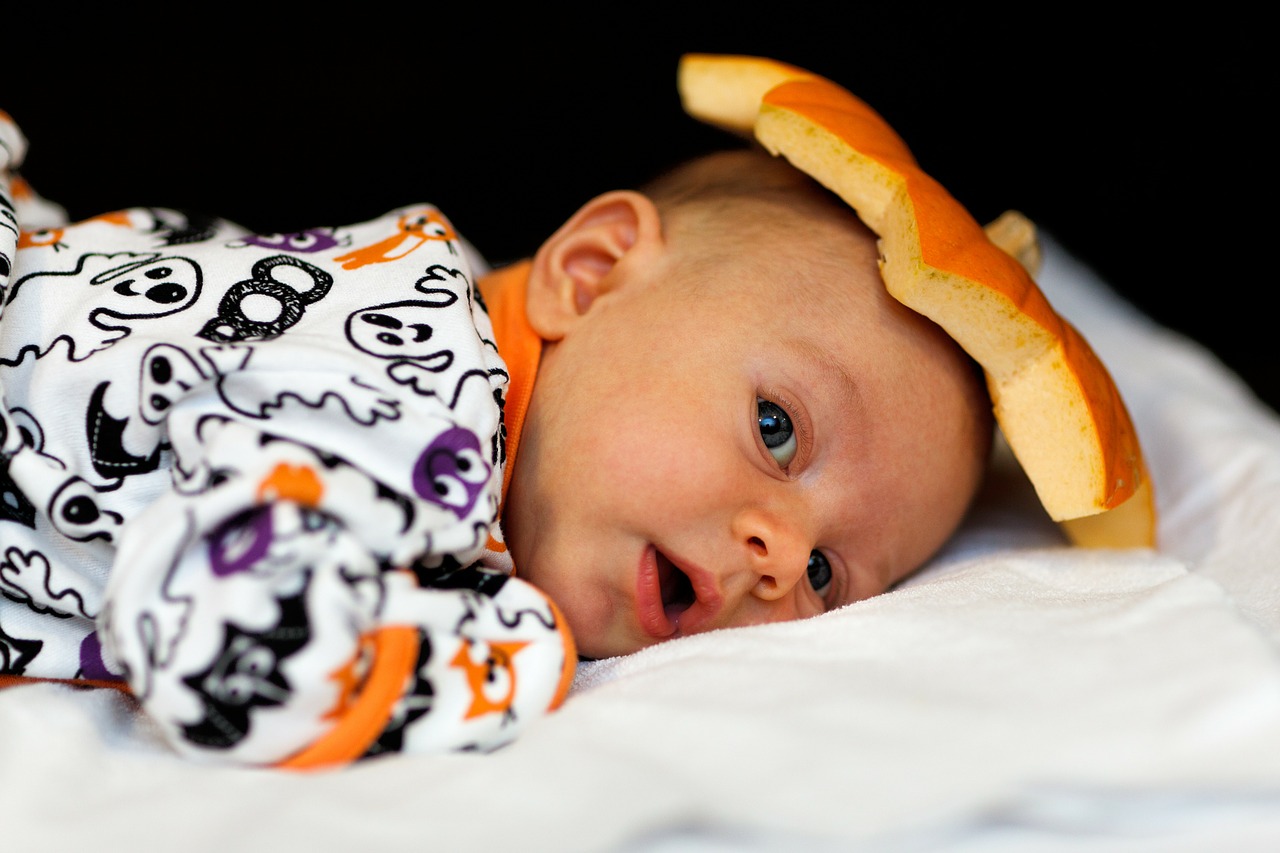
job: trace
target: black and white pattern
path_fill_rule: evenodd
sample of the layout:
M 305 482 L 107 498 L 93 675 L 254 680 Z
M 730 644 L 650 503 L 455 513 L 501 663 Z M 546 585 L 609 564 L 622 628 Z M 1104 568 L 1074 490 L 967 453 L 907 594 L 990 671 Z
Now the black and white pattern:
M 334 735 L 346 710 L 359 704 L 389 628 L 412 627 L 419 663 L 401 673 L 403 700 L 387 710 L 386 736 L 373 731 L 351 757 L 399 748 L 488 748 L 512 738 L 517 721 L 544 713 L 563 680 L 567 632 L 543 596 L 519 580 L 494 584 L 492 574 L 507 570 L 497 521 L 504 455 L 501 405 L 508 378 L 474 280 L 480 260 L 435 207 L 415 204 L 366 222 L 284 235 L 253 235 L 229 222 L 153 208 L 118 211 L 73 224 L 49 220 L 49 210 L 16 176 L 26 142 L 7 116 L 0 117 L 0 544 L 0 674 L 63 679 L 123 679 L 179 750 L 210 759 L 273 764 Z M 487 566 L 473 587 L 426 589 L 411 569 L 446 560 L 458 566 Z M 474 668 L 512 670 L 510 695 L 480 702 Z M 488 618 L 489 634 L 476 636 L 474 614 L 504 607 L 503 596 L 539 613 L 538 619 Z M 529 662 L 517 683 L 511 661 Z M 39 212 L 34 228 L 23 224 L 26 210 Z

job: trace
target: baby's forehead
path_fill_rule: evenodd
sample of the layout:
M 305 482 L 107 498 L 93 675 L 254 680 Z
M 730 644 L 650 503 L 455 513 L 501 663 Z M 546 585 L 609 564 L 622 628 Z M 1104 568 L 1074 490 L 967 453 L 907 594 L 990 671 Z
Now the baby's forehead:
M 932 321 L 895 300 L 887 291 L 874 260 L 851 262 L 845 257 L 816 258 L 813 253 L 769 252 L 759 246 L 753 258 L 741 258 L 701 279 L 699 291 L 714 309 L 704 314 L 704 333 L 722 337 L 749 336 L 761 347 L 784 347 L 796 361 L 825 368 L 829 365 L 848 374 L 867 376 L 872 373 L 884 375 L 886 382 L 907 381 L 969 361 L 956 342 Z
M 847 217 L 836 219 L 797 219 L 791 216 L 744 234 L 731 251 L 733 276 L 744 285 L 745 297 L 767 306 L 817 314 L 826 317 L 853 312 L 885 313 L 887 319 L 904 316 L 900 304 L 890 296 L 880 272 L 876 237 L 855 221 L 852 225 Z
M 793 335 L 803 334 L 813 341 L 828 341 L 833 337 L 867 337 L 867 324 L 902 327 L 901 332 L 944 340 L 948 352 L 956 345 L 932 323 L 891 296 L 881 275 L 879 239 L 847 205 L 803 176 L 775 190 L 718 197 L 687 204 L 669 222 L 678 231 L 681 250 L 672 258 L 681 279 L 695 288 L 700 298 L 714 299 L 727 308 L 719 323 L 729 327 L 749 319 L 757 330 L 768 327 L 790 327 Z

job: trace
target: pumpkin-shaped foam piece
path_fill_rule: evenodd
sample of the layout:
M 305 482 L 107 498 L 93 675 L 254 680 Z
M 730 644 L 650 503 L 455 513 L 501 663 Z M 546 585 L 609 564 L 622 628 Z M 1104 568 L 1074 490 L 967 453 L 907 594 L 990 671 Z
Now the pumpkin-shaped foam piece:
M 983 368 L 996 422 L 1046 510 L 1075 544 L 1097 547 L 1150 547 L 1155 544 L 1156 514 L 1153 491 L 1134 426 L 1110 374 L 1080 333 L 1052 308 L 1025 265 L 998 244 L 999 229 L 985 229 L 939 183 L 923 172 L 903 140 L 872 107 L 831 81 L 796 66 L 761 57 L 688 53 L 679 61 L 678 88 L 685 111 L 700 121 L 755 140 L 775 156 L 782 156 L 844 200 L 879 237 L 881 274 L 891 296 L 938 324 Z

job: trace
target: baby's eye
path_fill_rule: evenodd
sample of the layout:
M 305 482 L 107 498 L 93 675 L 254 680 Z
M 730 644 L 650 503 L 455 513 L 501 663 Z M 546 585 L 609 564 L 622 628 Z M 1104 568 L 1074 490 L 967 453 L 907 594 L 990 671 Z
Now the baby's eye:
M 819 550 L 813 550 L 809 557 L 807 569 L 808 580 L 814 590 L 820 595 L 825 595 L 832 581 L 832 568 L 827 558 Z
M 791 418 L 782 408 L 773 402 L 757 397 L 758 428 L 765 445 L 769 452 L 780 466 L 785 468 L 794 458 L 798 449 L 798 444 Z

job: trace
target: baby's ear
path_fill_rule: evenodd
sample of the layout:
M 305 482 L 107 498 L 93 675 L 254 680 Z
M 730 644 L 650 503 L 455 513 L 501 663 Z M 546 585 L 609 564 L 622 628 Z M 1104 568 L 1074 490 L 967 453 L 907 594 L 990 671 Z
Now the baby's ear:
M 620 190 L 604 193 L 586 203 L 540 247 L 533 260 L 527 295 L 527 317 L 535 330 L 544 340 L 560 340 L 580 317 L 587 313 L 598 297 L 625 285 L 626 277 L 617 273 L 618 263 L 631 252 L 660 248 L 662 243 L 660 219 L 656 208 L 649 198 L 637 192 Z

